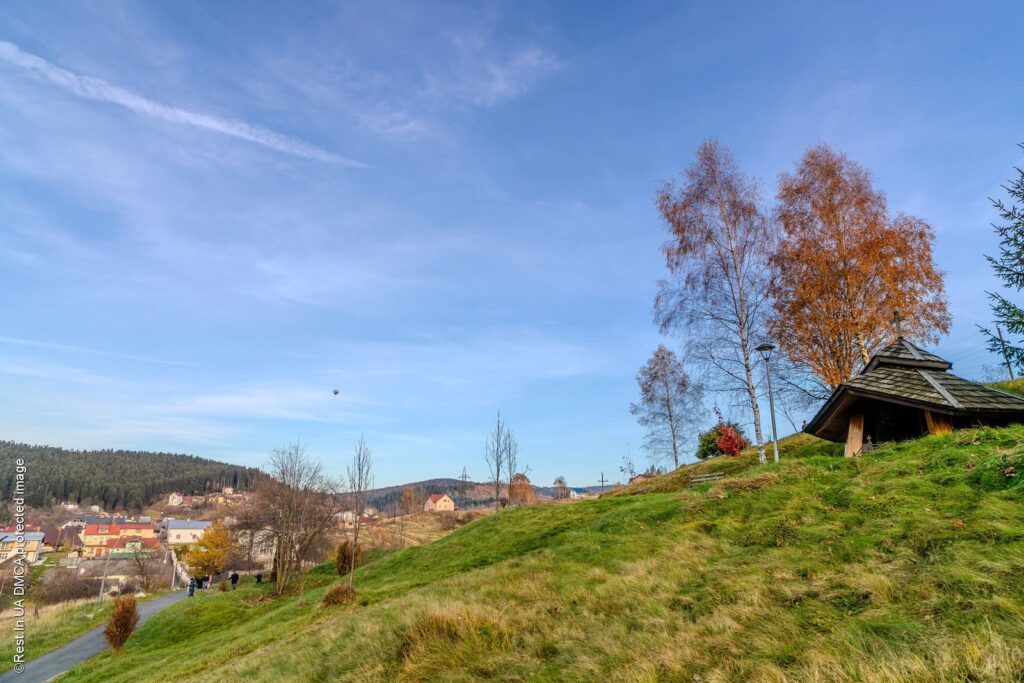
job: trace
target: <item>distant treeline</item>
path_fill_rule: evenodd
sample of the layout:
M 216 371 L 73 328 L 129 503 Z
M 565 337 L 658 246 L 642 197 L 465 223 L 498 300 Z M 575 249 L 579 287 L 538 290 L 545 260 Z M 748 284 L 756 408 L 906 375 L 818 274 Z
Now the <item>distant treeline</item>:
M 250 489 L 260 473 L 257 469 L 237 466 L 189 455 L 117 450 L 79 451 L 47 446 L 35 446 L 0 440 L 0 493 L 5 501 L 9 501 L 14 491 L 15 477 L 15 461 L 20 458 L 24 460 L 28 469 L 26 476 L 26 502 L 31 506 L 44 507 L 65 501 L 86 505 L 98 505 L 107 511 L 138 511 L 170 492 L 177 491 L 190 494 L 202 494 L 230 486 L 240 490 Z

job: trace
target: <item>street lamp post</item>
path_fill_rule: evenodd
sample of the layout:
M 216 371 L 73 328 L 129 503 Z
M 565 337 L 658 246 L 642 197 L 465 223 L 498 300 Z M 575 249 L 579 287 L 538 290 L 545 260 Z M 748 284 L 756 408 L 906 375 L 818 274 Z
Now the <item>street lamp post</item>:
M 774 462 L 778 462 L 779 458 L 776 423 L 771 378 L 770 364 L 769 363 L 772 352 L 775 348 L 771 343 L 763 343 L 755 348 L 761 355 L 765 363 L 768 386 L 769 399 L 771 419 L 773 442 L 773 450 Z
M 105 587 L 110 559 L 111 555 L 108 550 L 104 566 L 103 574 L 99 591 L 98 599 L 98 603 L 102 603 Z

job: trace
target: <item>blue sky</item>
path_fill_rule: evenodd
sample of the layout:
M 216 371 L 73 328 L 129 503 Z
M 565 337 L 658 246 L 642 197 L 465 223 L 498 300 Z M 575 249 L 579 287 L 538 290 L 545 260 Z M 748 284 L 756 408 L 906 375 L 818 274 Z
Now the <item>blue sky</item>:
M 989 200 L 1022 160 L 1024 93 L 1018 86 L 1024 13 L 1017 3 L 986 3 L 966 12 L 962 3 L 610 3 L 348 4 L 6 2 L 0 6 L 0 438 L 81 448 L 114 447 L 184 451 L 246 464 L 263 464 L 270 448 L 298 439 L 339 473 L 361 432 L 373 448 L 379 484 L 460 474 L 483 479 L 482 443 L 499 408 L 516 431 L 535 482 L 548 483 L 560 473 L 579 486 L 614 474 L 628 442 L 636 454 L 643 434 L 628 412 L 638 368 L 660 340 L 649 318 L 665 235 L 651 200 L 659 181 L 685 168 L 701 140 L 714 136 L 727 145 L 772 198 L 776 179 L 810 145 L 826 141 L 872 169 L 893 210 L 918 214 L 934 226 L 955 324 L 939 348 L 966 377 L 994 364 L 973 327 L 989 318 L 984 290 L 996 287 L 981 254 L 994 251 Z

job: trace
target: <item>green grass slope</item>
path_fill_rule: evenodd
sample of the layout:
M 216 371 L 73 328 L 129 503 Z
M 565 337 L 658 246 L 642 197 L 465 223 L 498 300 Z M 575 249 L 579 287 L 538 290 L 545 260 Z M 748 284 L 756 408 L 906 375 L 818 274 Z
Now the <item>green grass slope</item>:
M 892 446 L 855 459 L 842 459 L 836 446 L 801 436 L 786 441 L 781 463 L 758 466 L 750 455 L 709 461 L 596 500 L 520 508 L 479 520 L 436 542 L 382 556 L 357 572 L 357 603 L 326 609 L 315 602 L 337 579 L 325 568 L 310 575 L 306 607 L 293 595 L 275 599 L 252 584 L 231 593 L 209 592 L 174 606 L 144 625 L 119 655 L 106 653 L 71 671 L 63 681 L 207 681 L 573 680 L 657 681 L 1024 681 L 1024 427 L 961 432 Z M 712 469 L 728 472 L 726 479 L 694 489 L 688 487 L 690 472 Z

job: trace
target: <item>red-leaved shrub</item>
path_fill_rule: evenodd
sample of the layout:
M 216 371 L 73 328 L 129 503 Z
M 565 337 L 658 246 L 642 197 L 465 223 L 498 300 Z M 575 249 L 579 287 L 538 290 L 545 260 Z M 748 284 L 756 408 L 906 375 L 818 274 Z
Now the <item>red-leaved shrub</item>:
M 727 424 L 720 424 L 718 428 L 719 433 L 715 443 L 722 453 L 734 456 L 739 454 L 743 448 L 747 446 L 747 442 L 734 428 Z

